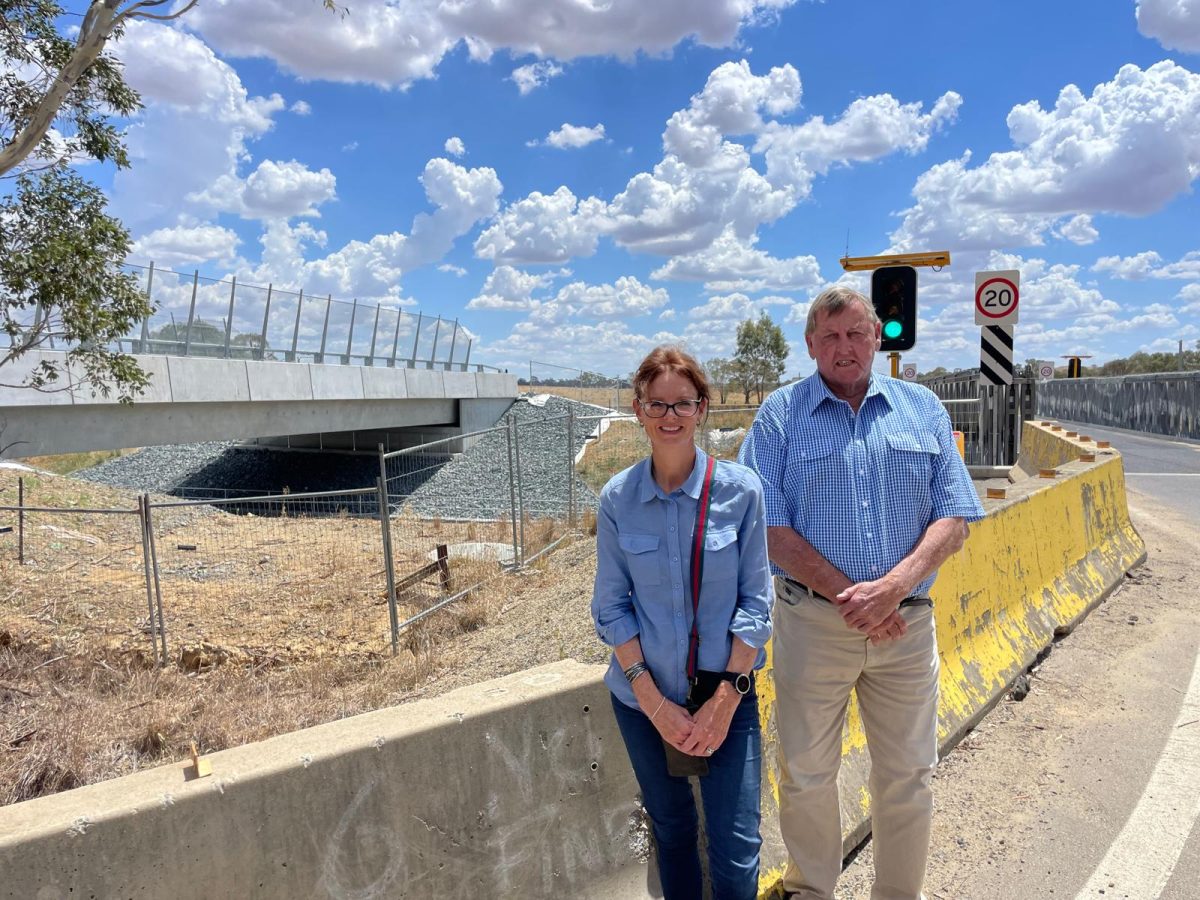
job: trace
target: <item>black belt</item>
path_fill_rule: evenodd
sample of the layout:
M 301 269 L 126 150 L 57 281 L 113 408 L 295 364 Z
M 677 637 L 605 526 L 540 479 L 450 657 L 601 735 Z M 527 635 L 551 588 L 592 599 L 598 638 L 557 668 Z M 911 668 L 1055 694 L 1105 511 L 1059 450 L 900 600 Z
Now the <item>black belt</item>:
M 796 592 L 830 603 L 834 602 L 811 588 L 788 577 L 782 577 L 785 586 Z M 900 602 L 899 607 L 908 607 L 925 605 L 932 607 L 933 603 L 930 597 L 914 595 L 905 598 Z M 795 605 L 796 600 L 790 600 L 785 596 L 784 601 L 790 605 Z

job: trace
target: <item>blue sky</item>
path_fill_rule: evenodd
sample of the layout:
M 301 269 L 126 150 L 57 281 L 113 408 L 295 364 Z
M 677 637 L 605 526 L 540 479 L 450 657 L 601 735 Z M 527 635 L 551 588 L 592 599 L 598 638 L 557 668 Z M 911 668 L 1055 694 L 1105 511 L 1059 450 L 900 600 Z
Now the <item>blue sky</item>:
M 1023 277 L 1017 360 L 1083 352 L 1103 359 L 1200 340 L 1200 0 L 1014 0 L 1004 3 L 771 0 L 349 0 L 346 17 L 329 15 L 317 0 L 205 1 L 173 25 L 137 21 L 114 48 L 147 106 L 128 126 L 134 168 L 116 175 L 93 170 L 137 242 L 131 261 L 280 286 L 457 318 L 476 336 L 471 359 L 527 372 L 530 359 L 606 373 L 628 372 L 657 342 L 682 343 L 702 359 L 731 355 L 737 322 L 766 309 L 792 343 L 789 375 L 813 370 L 802 341 L 806 306 L 823 287 L 841 280 L 865 288 L 866 277 L 841 272 L 840 255 L 949 249 L 954 263 L 940 274 L 922 269 L 919 344 L 904 358 L 922 369 L 977 365 L 980 341 L 971 306 L 975 271 L 1017 268 Z

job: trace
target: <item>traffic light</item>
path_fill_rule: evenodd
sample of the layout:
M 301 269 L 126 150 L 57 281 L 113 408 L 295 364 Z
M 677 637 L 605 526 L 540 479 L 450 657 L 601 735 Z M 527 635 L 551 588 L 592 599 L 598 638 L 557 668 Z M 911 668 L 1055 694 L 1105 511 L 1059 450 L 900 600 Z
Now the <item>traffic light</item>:
M 875 269 L 872 274 L 871 299 L 881 324 L 881 351 L 908 351 L 915 345 L 917 325 L 917 272 L 912 266 L 892 266 Z

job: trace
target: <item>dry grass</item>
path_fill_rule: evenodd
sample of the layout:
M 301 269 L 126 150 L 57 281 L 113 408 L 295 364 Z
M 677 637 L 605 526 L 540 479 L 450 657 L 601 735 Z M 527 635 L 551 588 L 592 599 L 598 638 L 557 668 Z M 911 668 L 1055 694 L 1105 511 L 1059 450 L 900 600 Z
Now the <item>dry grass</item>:
M 67 474 L 88 468 L 129 453 L 134 452 L 131 448 L 120 450 L 106 450 L 57 455 L 28 457 L 19 461 L 31 467 L 56 474 Z
M 0 534 L 0 804 L 24 800 L 185 757 L 192 740 L 205 752 L 220 749 L 401 702 L 449 665 L 446 647 L 492 623 L 501 609 L 545 587 L 550 577 L 536 565 L 519 578 L 502 578 L 496 561 L 451 559 L 450 595 L 483 581 L 475 591 L 403 631 L 400 654 L 392 658 L 379 522 L 343 514 L 323 518 L 243 516 L 200 506 L 155 511 L 155 528 L 171 666 L 160 671 L 154 664 L 138 517 L 130 513 L 118 516 L 87 513 L 25 514 L 26 565 L 16 563 L 16 533 Z M 512 523 L 427 521 L 401 515 L 392 520 L 397 577 L 425 566 L 436 544 L 480 540 L 511 545 Z M 26 476 L 26 505 L 133 510 L 133 493 L 49 475 Z M 446 597 L 435 574 L 399 597 L 402 621 Z M 553 522 L 526 521 L 526 536 L 531 546 L 546 546 L 559 535 Z M 16 501 L 15 470 L 0 468 L 0 505 Z M 16 515 L 0 512 L 0 527 Z

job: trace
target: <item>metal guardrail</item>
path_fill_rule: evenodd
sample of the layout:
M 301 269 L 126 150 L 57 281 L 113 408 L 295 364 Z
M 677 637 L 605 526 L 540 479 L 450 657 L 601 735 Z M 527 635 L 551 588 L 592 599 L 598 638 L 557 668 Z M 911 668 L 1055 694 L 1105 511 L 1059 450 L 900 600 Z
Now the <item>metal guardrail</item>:
M 1011 386 L 980 387 L 978 368 L 918 380 L 942 400 L 950 414 L 954 429 L 963 432 L 966 463 L 970 465 L 1008 466 L 1014 464 L 1020 452 L 1022 430 L 1024 421 L 1034 416 L 1039 385 L 1036 379 L 1026 376 L 1015 377 Z
M 1054 380 L 1041 385 L 1037 397 L 1037 415 L 1070 421 L 1135 430 L 1177 437 L 1200 439 L 1200 371 Z

